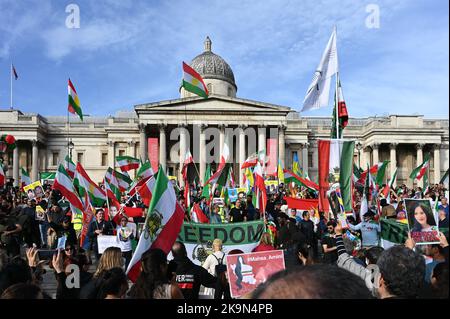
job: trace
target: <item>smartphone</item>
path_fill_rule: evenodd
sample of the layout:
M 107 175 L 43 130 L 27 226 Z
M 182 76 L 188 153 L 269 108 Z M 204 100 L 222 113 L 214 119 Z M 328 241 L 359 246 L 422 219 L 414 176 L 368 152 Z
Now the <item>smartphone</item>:
M 57 254 L 57 250 L 55 249 L 51 250 L 45 249 L 40 249 L 39 248 L 38 253 L 39 260 L 51 260 L 53 256 Z

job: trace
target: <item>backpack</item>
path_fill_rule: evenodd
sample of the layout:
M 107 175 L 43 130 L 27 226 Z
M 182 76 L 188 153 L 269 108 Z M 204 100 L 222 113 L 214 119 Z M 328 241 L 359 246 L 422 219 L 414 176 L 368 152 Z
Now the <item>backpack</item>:
M 216 277 L 217 276 L 221 275 L 221 274 L 226 272 L 227 268 L 226 265 L 223 264 L 223 259 L 225 256 L 225 255 L 221 258 L 220 259 L 215 256 L 215 254 L 212 254 L 216 259 L 218 261 L 218 265 L 215 266 Z

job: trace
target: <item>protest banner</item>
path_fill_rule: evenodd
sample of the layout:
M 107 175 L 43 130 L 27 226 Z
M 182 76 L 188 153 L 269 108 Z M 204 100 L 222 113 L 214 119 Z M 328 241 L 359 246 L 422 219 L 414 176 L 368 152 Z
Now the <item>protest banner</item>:
M 439 231 L 433 211 L 430 199 L 404 199 L 404 205 L 407 216 L 408 224 L 412 239 L 416 242 L 417 245 L 434 244 L 439 244 Z
M 272 250 L 274 251 L 269 251 L 231 255 L 226 255 L 227 272 L 229 280 L 231 296 L 237 298 L 247 294 L 252 291 L 267 280 L 272 274 L 285 269 L 284 251 L 280 250 Z
M 257 246 L 264 231 L 264 220 L 240 223 L 220 224 L 210 224 L 190 223 L 184 222 L 177 240 L 185 244 L 188 256 L 195 264 L 200 265 L 206 260 L 207 256 L 213 252 L 212 247 L 212 242 L 217 238 L 221 239 L 223 243 L 223 252 L 226 254 L 233 250 L 239 250 L 245 253 L 250 252 Z
M 45 219 L 45 210 L 39 205 L 38 204 L 35 208 L 36 216 L 35 215 L 35 220 L 40 221 L 44 221 Z
M 44 197 L 44 193 L 41 182 L 39 180 L 28 185 L 23 188 L 24 192 L 26 192 L 29 200 L 34 199 L 39 199 L 43 197 Z
M 99 254 L 103 254 L 103 253 L 107 248 L 112 247 L 119 247 L 120 249 L 120 245 L 118 241 L 117 236 L 111 235 L 99 235 L 97 238 L 98 248 L 98 252 Z

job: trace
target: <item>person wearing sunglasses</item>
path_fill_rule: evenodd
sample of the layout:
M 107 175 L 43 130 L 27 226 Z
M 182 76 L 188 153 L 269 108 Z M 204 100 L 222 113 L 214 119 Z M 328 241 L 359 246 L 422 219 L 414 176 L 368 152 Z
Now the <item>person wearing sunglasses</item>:
M 331 264 L 335 264 L 338 258 L 336 243 L 335 236 L 335 231 L 336 223 L 333 221 L 329 221 L 327 224 L 327 232 L 324 236 L 321 242 L 324 254 L 323 258 L 325 263 Z

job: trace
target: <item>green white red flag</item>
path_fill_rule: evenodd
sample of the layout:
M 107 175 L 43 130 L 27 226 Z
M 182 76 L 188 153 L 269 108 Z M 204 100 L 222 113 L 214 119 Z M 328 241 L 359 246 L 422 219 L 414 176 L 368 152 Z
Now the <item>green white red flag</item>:
M 427 154 L 423 163 L 417 167 L 411 172 L 410 177 L 410 178 L 414 180 L 415 179 L 419 180 L 426 174 L 427 170 L 429 167 L 430 160 L 429 159 L 429 155 Z
M 120 167 L 121 171 L 125 172 L 128 171 L 135 169 L 138 169 L 140 165 L 140 160 L 136 158 L 129 156 L 116 156 L 116 166 Z
M 72 179 L 74 178 L 75 173 L 76 169 L 76 165 L 74 163 L 71 159 L 69 155 L 66 155 L 65 159 L 64 160 L 64 167 L 67 172 Z
M 106 199 L 106 194 L 104 190 L 99 186 L 95 183 L 91 179 L 80 163 L 77 163 L 74 181 L 74 185 L 77 187 L 79 195 L 84 198 L 85 193 L 87 193 L 90 201 L 94 207 L 101 207 L 104 203 Z
M 256 208 L 258 208 L 260 212 L 261 216 L 264 216 L 266 210 L 267 196 L 265 184 L 262 169 L 261 164 L 258 162 L 253 171 L 255 184 L 255 189 L 257 201 L 256 202 Z
M 69 201 L 69 203 L 79 210 L 83 212 L 83 204 L 81 200 L 78 196 L 74 186 L 73 182 L 65 168 L 60 164 L 56 173 L 56 176 L 53 185 L 53 189 L 60 191 L 63 196 Z
M 201 76 L 194 69 L 184 62 L 183 63 L 183 75 L 182 86 L 185 90 L 195 94 L 202 97 L 207 98 L 209 94 L 208 90 Z
M 286 184 L 290 183 L 294 183 L 300 186 L 304 186 L 314 191 L 318 191 L 320 186 L 310 180 L 305 178 L 300 177 L 290 170 L 286 169 L 284 169 L 284 180 Z
M 209 223 L 209 219 L 208 218 L 204 213 L 198 203 L 194 203 L 191 210 L 191 221 L 197 223 Z
M 21 188 L 22 188 L 32 183 L 29 173 L 22 167 L 21 168 L 20 176 L 21 182 Z
M 172 183 L 165 174 L 163 169 L 160 166 L 154 186 L 152 190 L 152 199 L 148 211 L 143 230 L 138 243 L 127 270 L 127 275 L 134 283 L 139 276 L 141 269 L 141 257 L 147 250 L 157 248 L 163 250 L 167 255 L 177 238 L 182 226 L 185 212 L 178 202 L 176 194 Z

